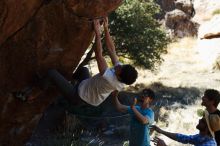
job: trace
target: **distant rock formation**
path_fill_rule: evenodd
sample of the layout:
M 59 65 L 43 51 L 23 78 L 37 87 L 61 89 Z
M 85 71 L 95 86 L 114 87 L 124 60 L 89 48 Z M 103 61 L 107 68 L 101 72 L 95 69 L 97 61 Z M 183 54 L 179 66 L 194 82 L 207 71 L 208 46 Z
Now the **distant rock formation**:
M 176 0 L 175 3 L 176 10 L 177 9 L 182 10 L 184 13 L 190 17 L 193 17 L 195 15 L 195 11 L 192 0 Z
M 196 23 L 190 20 L 191 17 L 185 13 L 181 10 L 177 9 L 174 10 L 170 12 L 167 12 L 165 18 L 165 23 L 168 28 L 172 30 L 172 35 L 176 36 L 181 38 L 187 36 L 197 36 L 198 26 L 200 26 Z
M 164 15 L 165 21 L 165 25 L 170 32 L 171 36 L 177 37 L 181 38 L 187 36 L 197 36 L 197 35 L 199 24 L 191 20 L 191 19 L 195 14 L 195 10 L 193 6 L 193 4 L 191 0 L 169 0 L 169 1 L 165 6 L 165 1 L 158 1 L 163 11 L 165 16 Z

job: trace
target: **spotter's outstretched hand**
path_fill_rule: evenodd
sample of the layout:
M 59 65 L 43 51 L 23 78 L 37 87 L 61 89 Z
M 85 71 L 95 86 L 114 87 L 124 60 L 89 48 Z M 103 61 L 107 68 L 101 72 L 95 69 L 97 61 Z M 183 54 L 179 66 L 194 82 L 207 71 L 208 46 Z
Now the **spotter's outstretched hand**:
M 151 141 L 153 142 L 155 146 L 167 146 L 163 140 L 157 137 L 156 137 Z

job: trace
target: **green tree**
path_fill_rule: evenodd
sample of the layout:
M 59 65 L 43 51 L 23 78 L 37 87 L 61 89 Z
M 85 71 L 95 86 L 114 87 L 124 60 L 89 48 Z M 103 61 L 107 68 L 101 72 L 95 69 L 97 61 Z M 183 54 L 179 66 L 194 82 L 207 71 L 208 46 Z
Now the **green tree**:
M 123 62 L 127 57 L 134 65 L 150 69 L 154 68 L 156 63 L 160 63 L 162 61 L 161 54 L 166 53 L 166 47 L 169 42 L 169 39 L 159 23 L 154 17 L 154 16 L 160 12 L 160 7 L 152 0 L 145 1 L 143 0 L 126 0 L 123 5 L 122 5 L 114 12 L 109 16 L 109 22 L 110 32 L 112 36 L 115 43 L 117 54 L 121 57 Z M 91 58 L 92 52 L 91 54 L 91 50 L 88 55 L 82 65 L 89 63 L 87 62 L 93 58 Z
M 150 0 L 146 1 L 142 0 L 127 0 L 123 5 L 118 8 L 115 12 L 111 14 L 109 19 L 111 34 L 113 36 L 114 40 L 117 50 L 118 55 L 128 59 L 132 60 L 135 65 L 151 69 L 155 67 L 155 63 L 159 63 L 162 61 L 161 54 L 166 53 L 166 49 L 168 42 L 169 44 L 169 39 L 166 34 L 164 30 L 163 30 L 158 22 L 154 17 L 158 13 L 160 12 L 160 8 L 154 1 Z

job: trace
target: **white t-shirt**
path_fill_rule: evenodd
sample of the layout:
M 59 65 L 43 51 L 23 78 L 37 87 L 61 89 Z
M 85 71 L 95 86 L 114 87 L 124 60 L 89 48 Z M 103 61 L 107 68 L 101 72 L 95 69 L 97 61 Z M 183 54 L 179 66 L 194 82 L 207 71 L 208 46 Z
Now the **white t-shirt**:
M 120 91 L 124 88 L 125 84 L 124 84 L 119 81 L 118 80 L 115 74 L 115 72 L 114 68 L 107 68 L 104 74 L 102 75 L 98 74 L 90 78 L 83 80 L 79 85 L 78 89 L 78 93 L 82 100 L 83 100 L 89 104 L 94 105 L 92 106 L 97 106 L 103 102 L 110 94 L 112 91 L 116 90 Z

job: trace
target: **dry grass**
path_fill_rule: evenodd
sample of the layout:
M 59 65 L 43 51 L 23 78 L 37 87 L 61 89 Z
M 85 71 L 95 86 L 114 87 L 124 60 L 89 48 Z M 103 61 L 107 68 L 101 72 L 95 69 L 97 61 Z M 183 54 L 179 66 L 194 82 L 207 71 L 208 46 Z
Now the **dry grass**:
M 194 47 L 196 43 L 197 38 L 191 37 L 187 37 L 180 39 L 170 44 L 169 43 L 168 50 L 172 49 L 181 48 L 189 48 L 189 49 Z

